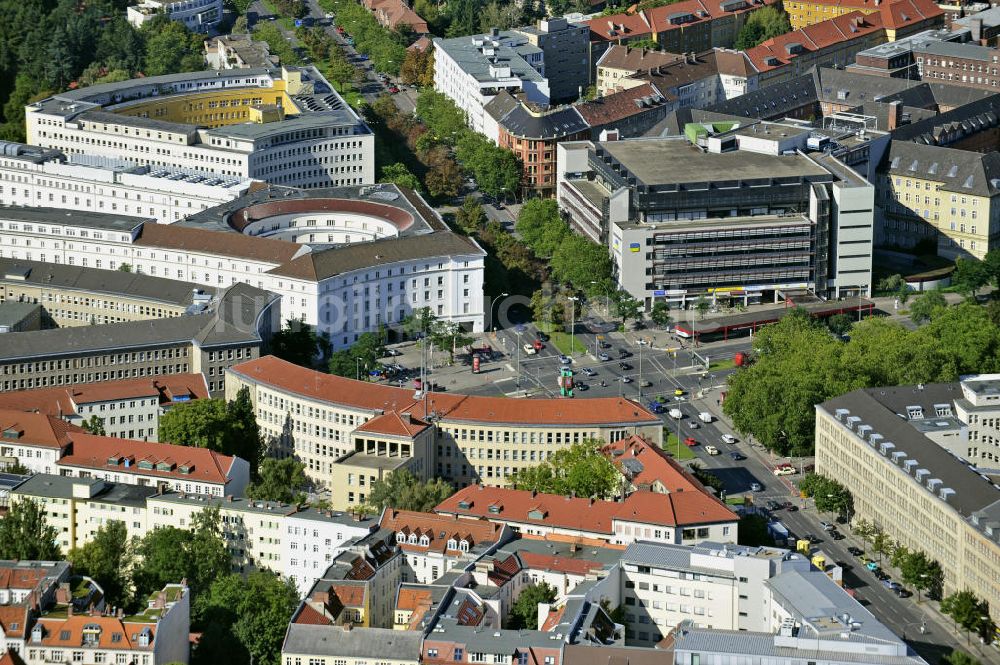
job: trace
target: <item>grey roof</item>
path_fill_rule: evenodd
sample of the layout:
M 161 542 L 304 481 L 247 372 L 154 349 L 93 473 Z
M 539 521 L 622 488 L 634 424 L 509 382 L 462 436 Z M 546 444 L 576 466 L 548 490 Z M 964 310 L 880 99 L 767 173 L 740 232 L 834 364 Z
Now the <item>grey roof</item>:
M 565 560 L 571 560 L 594 561 L 609 569 L 618 563 L 622 555 L 621 549 L 598 546 L 578 546 L 573 543 L 565 542 L 520 538 L 505 544 L 490 557 L 501 561 L 512 555 L 518 555 L 522 553 L 528 553 L 546 555 Z
M 133 217 L 115 214 L 75 210 L 70 211 L 61 208 L 12 206 L 2 205 L 0 209 L 0 220 L 34 223 L 53 224 L 93 228 L 112 231 L 133 231 L 147 221 L 157 223 L 154 218 Z
M 935 180 L 942 182 L 941 190 L 980 196 L 991 196 L 1000 191 L 1000 152 L 982 153 L 906 141 L 893 140 L 884 158 L 882 168 L 892 175 Z
M 673 184 L 717 181 L 722 173 L 729 179 L 803 178 L 829 177 L 829 173 L 801 155 L 770 155 L 745 151 L 736 151 L 721 153 L 705 153 L 684 139 L 662 139 L 644 138 L 598 143 L 598 148 L 626 171 L 622 177 L 634 176 L 638 185 L 651 186 Z M 684 169 L 676 168 L 678 164 L 684 164 Z
M 975 100 L 939 114 L 900 127 L 893 131 L 893 139 L 905 140 L 934 145 L 945 145 L 964 137 L 1000 125 L 1000 95 L 995 94 L 982 99 Z
M 181 504 L 193 504 L 208 507 L 216 507 L 247 512 L 276 515 L 290 515 L 296 511 L 297 505 L 278 502 L 255 500 L 244 497 L 234 496 L 221 497 L 212 495 L 168 491 L 154 498 L 158 501 Z
M 860 418 L 860 423 L 868 426 L 894 445 L 894 452 L 905 452 L 908 459 L 918 461 L 920 467 L 930 471 L 930 477 L 941 480 L 943 488 L 952 488 L 955 492 L 948 500 L 948 504 L 968 518 L 1000 501 L 1000 490 L 977 473 L 975 469 L 943 448 L 915 428 L 900 412 L 905 416 L 907 403 L 920 398 L 914 386 L 862 389 L 842 395 L 817 406 L 834 417 L 838 409 L 846 409 L 851 416 Z M 901 468 L 895 466 L 889 458 L 884 458 L 884 464 L 897 468 L 900 474 L 906 474 Z M 961 392 L 956 389 L 953 397 L 960 398 Z M 927 496 L 938 497 L 929 491 Z
M 646 132 L 645 136 L 651 138 L 665 138 L 671 136 L 680 136 L 684 134 L 684 126 L 688 123 L 694 123 L 730 122 L 743 123 L 747 122 L 746 117 L 702 109 L 683 108 L 669 113 L 660 121 Z
M 787 550 L 776 548 L 743 546 L 739 545 L 704 542 L 694 546 L 642 541 L 636 541 L 628 545 L 621 557 L 621 562 L 678 570 L 696 571 L 723 577 L 732 577 L 732 573 L 723 569 L 709 569 L 692 564 L 692 554 L 716 557 L 732 558 L 738 556 L 747 556 L 759 558 L 782 559 L 790 554 Z
M 634 647 L 580 644 L 565 645 L 564 652 L 564 662 L 573 665 L 666 665 L 673 662 L 670 650 Z
M 210 70 L 178 73 L 117 82 L 100 84 L 59 93 L 53 98 L 77 101 L 88 101 L 117 93 L 121 93 L 130 89 L 142 86 L 168 86 L 175 83 L 194 82 L 207 79 L 218 80 L 219 78 L 252 77 L 268 74 L 280 78 L 281 74 L 279 68 L 251 68 L 238 70 L 222 71 Z
M 499 124 L 513 136 L 532 139 L 551 139 L 562 138 L 587 131 L 590 127 L 574 106 L 567 106 L 543 113 L 533 113 L 521 103 L 510 105 L 508 99 L 514 99 L 505 90 L 483 108 L 500 123 Z M 496 102 L 496 107 L 490 107 Z
M 41 305 L 34 303 L 11 301 L 0 301 L 0 325 L 10 326 L 14 326 L 41 309 Z
M 292 519 L 297 519 L 327 523 L 341 524 L 358 528 L 373 528 L 378 526 L 378 520 L 376 517 L 365 514 L 358 516 L 358 513 L 348 513 L 336 511 L 325 510 L 309 507 L 295 512 L 289 516 Z
M 130 273 L 69 265 L 0 257 L 0 279 L 15 277 L 20 284 L 43 285 L 47 288 L 59 288 L 84 291 L 94 294 L 110 294 L 181 306 L 191 305 L 195 289 L 215 294 L 215 288 L 137 273 Z
M 77 478 L 51 474 L 34 474 L 12 491 L 16 494 L 33 497 L 56 498 L 72 498 L 74 485 L 78 484 L 92 486 L 100 484 L 101 488 L 92 499 L 96 502 L 111 503 L 135 507 L 144 507 L 147 497 L 155 495 L 157 491 L 156 487 L 107 482 L 99 479 Z
M 747 118 L 762 119 L 783 118 L 793 111 L 818 102 L 815 80 L 812 71 L 794 78 L 758 89 L 714 105 L 706 109 L 713 112 Z
M 81 121 L 112 124 L 184 134 L 190 134 L 194 132 L 196 125 L 159 120 L 138 116 L 134 116 L 103 111 L 87 111 L 78 116 Z
M 872 115 L 876 114 L 872 102 L 888 102 L 899 99 L 905 106 L 927 108 L 936 113 L 939 107 L 955 109 L 979 100 L 996 96 L 994 92 L 971 87 L 932 82 L 915 82 L 906 79 L 874 76 L 854 71 L 823 67 L 814 69 L 815 86 L 818 99 L 822 102 L 852 106 Z M 884 129 L 885 125 L 880 123 L 880 128 Z
M 260 341 L 257 329 L 258 318 L 279 296 L 244 284 L 236 284 L 228 289 L 215 305 L 215 309 L 204 313 L 149 320 L 117 323 L 98 326 L 83 326 L 19 333 L 7 333 L 0 348 L 0 362 L 42 357 L 49 358 L 136 348 L 158 347 L 172 344 L 193 343 L 202 347 L 221 346 Z
M 433 40 L 435 47 L 448 54 L 465 73 L 480 81 L 496 80 L 490 73 L 491 65 L 509 66 L 512 77 L 522 80 L 543 81 L 544 77 L 525 60 L 523 56 L 536 53 L 542 53 L 541 49 L 530 44 L 525 36 L 513 31 L 500 31 L 495 40 L 493 47 L 493 55 L 483 54 L 483 46 L 490 43 L 494 38 L 489 35 L 476 35 L 446 39 L 437 38 Z
M 960 43 L 941 41 L 927 41 L 913 47 L 914 52 L 976 60 L 991 62 L 995 49 L 971 43 Z
M 416 631 L 401 631 L 377 628 L 355 628 L 348 630 L 338 626 L 323 626 L 293 623 L 288 627 L 281 653 L 350 658 L 362 658 L 375 661 L 381 660 L 404 661 L 411 660 L 416 664 L 419 660 L 423 634 Z
M 991 28 L 1000 26 L 1000 7 L 995 7 L 961 18 L 954 19 L 953 24 L 965 27 L 971 27 L 973 20 L 981 20 L 984 28 Z

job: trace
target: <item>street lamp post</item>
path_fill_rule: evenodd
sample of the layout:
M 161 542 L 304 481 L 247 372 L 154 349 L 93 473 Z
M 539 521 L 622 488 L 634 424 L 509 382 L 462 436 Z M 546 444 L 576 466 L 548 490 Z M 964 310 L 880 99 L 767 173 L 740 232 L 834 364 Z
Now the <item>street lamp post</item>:
M 491 325 L 495 336 L 496 329 L 496 325 L 493 319 L 493 310 L 494 306 L 499 299 L 503 297 L 507 297 L 509 294 L 505 292 L 495 297 L 491 300 L 490 309 Z
M 360 380 L 360 363 L 362 359 L 363 358 L 357 357 L 356 358 L 356 380 Z
M 579 300 L 579 297 L 573 296 L 566 298 L 573 303 L 571 306 L 571 336 L 570 355 L 573 355 L 575 348 L 575 310 L 576 304 Z
M 606 316 L 610 317 L 610 294 L 611 288 L 607 285 L 603 285 L 606 299 Z M 591 280 L 590 283 L 596 285 L 600 285 L 599 281 Z
M 515 387 L 518 388 L 520 387 L 520 383 L 519 362 L 521 346 L 521 331 L 514 330 L 517 337 L 516 364 L 515 375 Z

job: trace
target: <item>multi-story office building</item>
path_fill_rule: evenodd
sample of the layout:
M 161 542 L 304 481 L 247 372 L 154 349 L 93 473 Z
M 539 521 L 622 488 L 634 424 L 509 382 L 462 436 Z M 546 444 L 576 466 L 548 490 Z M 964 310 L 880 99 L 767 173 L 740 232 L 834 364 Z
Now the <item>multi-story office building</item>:
M 78 426 L 95 416 L 100 419 L 108 436 L 157 442 L 159 418 L 174 405 L 187 403 L 193 400 L 209 398 L 209 389 L 203 374 L 187 373 L 79 384 L 71 386 L 0 392 L 0 409 L 21 411 L 60 418 L 68 423 Z
M 861 176 L 831 156 L 821 153 L 806 154 L 812 131 L 798 126 L 736 121 L 721 123 L 687 123 L 684 137 L 558 144 L 558 200 L 575 230 L 609 247 L 620 286 L 649 307 L 658 299 L 682 307 L 696 297 L 733 298 L 745 303 L 778 298 L 784 290 L 809 289 L 827 298 L 868 293 L 871 280 L 874 188 Z
M 527 37 L 529 43 L 542 50 L 544 69 L 543 73 L 549 82 L 549 98 L 552 103 L 560 103 L 573 101 L 580 97 L 590 82 L 590 29 L 587 23 L 573 23 L 564 18 L 549 17 L 539 21 L 537 25 L 518 28 L 513 31 Z
M 311 188 L 374 183 L 374 134 L 314 66 L 299 68 L 265 68 L 181 73 L 92 86 L 64 92 L 25 106 L 28 144 L 72 154 L 109 157 L 151 167 L 152 171 L 179 169 L 233 179 L 252 178 L 278 184 Z
M 512 31 L 494 30 L 487 34 L 448 39 L 434 38 L 434 89 L 452 100 L 465 114 L 470 127 L 480 133 L 485 133 L 484 107 L 502 90 L 523 96 L 527 101 L 539 104 L 548 104 L 550 100 L 549 82 L 545 74 L 544 50 L 532 43 L 526 35 Z
M 173 223 L 190 215 L 246 194 L 254 183 L 251 179 L 231 176 L 221 177 L 203 171 L 155 167 L 135 163 L 126 159 L 94 158 L 87 154 L 65 154 L 59 151 L 21 144 L 4 144 L 0 159 L 0 204 L 98 212 L 117 212 L 151 217 L 164 224 Z
M 114 270 L 125 264 L 136 273 L 218 287 L 242 283 L 281 295 L 283 318 L 301 320 L 328 334 L 335 349 L 351 345 L 362 333 L 398 323 L 415 310 L 427 307 L 439 318 L 457 322 L 470 331 L 483 330 L 484 309 L 482 283 L 484 252 L 473 240 L 451 233 L 438 214 L 416 193 L 390 185 L 304 190 L 277 188 L 259 189 L 224 205 L 208 209 L 175 224 L 159 225 L 147 219 L 114 213 L 66 212 L 48 208 L 7 208 L 0 210 L 0 256 Z
M 404 464 L 418 477 L 441 477 L 460 485 L 478 482 L 503 486 L 514 471 L 537 464 L 565 445 L 592 439 L 613 441 L 639 433 L 658 443 L 662 441 L 662 420 L 638 404 L 623 398 L 596 398 L 579 401 L 552 399 L 514 400 L 447 393 L 428 392 L 415 397 L 413 390 L 364 382 L 317 372 L 270 356 L 232 368 L 227 377 L 227 397 L 231 399 L 244 386 L 249 388 L 262 433 L 276 456 L 294 456 L 306 465 L 306 474 L 319 485 L 332 489 L 331 503 L 340 510 L 363 504 L 371 485 L 387 467 L 390 471 Z
M 166 15 L 169 20 L 183 23 L 190 31 L 205 33 L 212 31 L 223 18 L 223 0 L 143 0 L 137 4 L 126 7 L 126 16 L 128 21 L 137 28 L 160 15 Z
M 261 350 L 280 325 L 279 301 L 275 295 L 243 284 L 237 284 L 225 290 L 218 298 L 199 305 L 196 311 L 184 316 L 109 324 L 100 327 L 101 335 L 95 335 L 91 328 L 80 326 L 6 335 L 0 349 L 0 392 L 61 386 L 183 373 L 200 373 L 206 377 L 210 394 L 217 397 L 223 391 L 223 369 L 237 362 L 259 357 Z
M 1000 175 L 1000 152 L 985 153 L 908 141 L 894 140 L 879 167 L 875 182 L 877 211 L 877 243 L 893 247 L 909 247 L 924 246 L 946 258 L 968 257 L 982 259 L 987 252 L 1000 246 L 1000 189 L 996 186 Z
M 0 258 L 0 302 L 32 303 L 42 306 L 43 328 L 88 326 L 177 317 L 187 314 L 192 307 L 219 297 L 221 291 L 213 287 L 201 287 L 197 284 L 119 270 L 99 269 L 106 264 L 100 259 L 95 260 L 98 269 L 67 264 L 7 258 Z M 46 258 L 56 258 L 43 253 Z
M 474 485 L 461 489 L 434 509 L 437 513 L 475 521 L 486 520 L 511 526 L 516 532 L 536 536 L 556 535 L 569 538 L 577 537 L 603 541 L 618 545 L 626 545 L 639 539 L 688 545 L 706 541 L 736 543 L 738 516 L 695 482 L 671 492 L 637 491 L 618 502 L 539 493 L 531 491 Z
M 853 495 L 852 519 L 864 519 L 880 527 L 891 539 L 913 551 L 923 551 L 939 562 L 944 573 L 944 594 L 971 588 L 989 603 L 995 621 L 1000 615 L 1000 492 L 995 485 L 998 455 L 992 425 L 995 419 L 978 418 L 972 400 L 987 402 L 996 389 L 994 379 L 986 377 L 964 381 L 963 385 L 906 386 L 856 390 L 816 406 L 816 471 L 843 484 Z M 959 405 L 971 424 L 967 428 L 956 416 Z M 969 427 L 979 431 L 975 442 L 968 439 Z M 963 452 L 976 455 L 968 460 Z
M 41 306 L 33 303 L 10 301 L 4 301 L 0 296 L 0 333 L 23 332 L 42 329 L 43 323 L 43 314 Z

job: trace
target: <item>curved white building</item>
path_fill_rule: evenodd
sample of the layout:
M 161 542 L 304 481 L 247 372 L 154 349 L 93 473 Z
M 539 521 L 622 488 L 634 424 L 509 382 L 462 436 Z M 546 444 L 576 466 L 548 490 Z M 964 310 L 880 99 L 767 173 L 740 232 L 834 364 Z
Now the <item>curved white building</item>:
M 317 69 L 311 66 L 298 68 L 264 68 L 192 72 L 97 85 L 62 93 L 25 106 L 28 144 L 57 149 L 69 155 L 93 155 L 125 160 L 153 168 L 186 169 L 229 177 L 255 178 L 276 184 L 310 188 L 374 183 L 374 136 L 369 127 L 336 92 Z

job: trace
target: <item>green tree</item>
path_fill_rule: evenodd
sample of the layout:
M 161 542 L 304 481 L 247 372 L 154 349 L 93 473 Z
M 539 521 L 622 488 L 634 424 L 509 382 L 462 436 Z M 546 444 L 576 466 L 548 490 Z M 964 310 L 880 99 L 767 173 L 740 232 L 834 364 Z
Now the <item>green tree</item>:
M 992 641 L 993 622 L 989 617 L 989 603 L 976 595 L 973 591 L 966 589 L 954 593 L 942 599 L 940 606 L 941 611 L 951 617 L 956 624 L 961 626 L 967 631 L 978 635 Z
M 230 446 L 231 429 L 225 401 L 221 399 L 200 399 L 183 404 L 176 405 L 161 417 L 159 423 L 159 441 L 180 445 L 206 448 L 225 454 Z
M 232 34 L 246 34 L 250 33 L 247 17 L 242 14 L 236 18 L 233 24 L 231 31 Z
M 711 471 L 702 467 L 696 463 L 689 464 L 689 470 L 695 478 L 705 486 L 715 490 L 716 494 L 724 491 L 724 485 L 721 479 Z
M 98 436 L 107 436 L 104 423 L 104 419 L 95 414 L 81 423 L 81 427 L 90 434 Z
M 545 603 L 554 603 L 557 597 L 557 592 L 555 588 L 545 582 L 532 584 L 523 588 L 511 608 L 507 625 L 507 629 L 519 629 L 538 630 L 538 605 Z
M 390 183 L 419 192 L 424 191 L 418 178 L 403 164 L 399 162 L 382 167 L 380 182 L 386 183 Z
M 279 665 L 281 647 L 288 624 L 299 602 L 299 595 L 290 580 L 284 580 L 277 574 L 267 570 L 251 572 L 247 577 L 236 574 L 217 576 L 206 593 L 196 598 L 192 612 L 193 623 L 204 631 L 194 655 L 194 663 L 217 663 Z
M 694 304 L 694 308 L 698 313 L 699 319 L 704 319 L 711 307 L 711 304 L 706 297 L 702 295 L 697 298 Z
M 614 465 L 600 450 L 602 442 L 594 440 L 587 440 L 556 451 L 549 459 L 535 466 L 522 468 L 514 472 L 508 479 L 514 488 L 524 490 L 532 490 L 545 493 L 607 499 L 617 495 L 620 488 L 621 477 Z
M 61 559 L 57 543 L 58 531 L 52 526 L 47 524 L 44 510 L 39 503 L 31 499 L 24 499 L 12 505 L 4 518 L 0 522 L 0 559 L 11 560 L 44 560 L 51 561 Z
M 379 366 L 377 361 L 385 355 L 384 345 L 381 334 L 368 332 L 360 335 L 357 342 L 347 349 L 333 353 L 329 365 L 329 370 L 331 374 L 353 378 L 357 376 L 359 370 L 364 373 L 362 377 L 367 376 L 366 372 Z
M 662 328 L 666 328 L 670 323 L 672 319 L 669 306 L 665 301 L 659 300 L 654 303 L 650 313 L 650 317 L 654 324 Z
M 910 317 L 912 321 L 918 325 L 929 321 L 937 315 L 947 307 L 947 302 L 943 294 L 940 290 L 931 290 L 918 295 L 910 306 Z
M 639 320 L 642 315 L 642 303 L 627 292 L 623 290 L 618 293 L 616 297 L 616 309 L 624 327 L 629 320 Z
M 546 283 L 532 294 L 530 302 L 533 320 L 536 324 L 546 323 L 553 328 L 562 326 L 568 317 L 566 315 L 567 310 L 566 305 L 573 303 L 560 296 L 559 292 L 552 291 L 550 284 Z
M 252 499 L 283 502 L 293 504 L 305 501 L 305 495 L 299 490 L 307 485 L 308 481 L 304 473 L 305 465 L 292 457 L 280 459 L 267 458 L 263 460 L 260 469 L 260 481 L 251 484 L 247 490 L 247 496 Z
M 890 554 L 895 545 L 894 541 L 881 527 L 876 527 L 875 532 L 872 538 L 872 550 L 879 554 L 879 561 L 881 564 L 882 555 Z
M 571 285 L 580 291 L 590 287 L 592 281 L 600 281 L 610 278 L 612 271 L 612 263 L 606 247 L 579 235 L 571 233 L 565 236 L 553 254 L 550 263 L 552 275 L 559 283 Z
M 457 349 L 465 347 L 473 342 L 474 338 L 466 333 L 459 323 L 450 321 L 437 320 L 431 328 L 429 336 L 430 341 L 438 348 L 445 350 L 449 355 L 450 360 L 454 362 L 454 355 Z
M 940 661 L 942 665 L 980 665 L 980 661 L 979 661 L 963 651 L 953 650 L 951 653 L 943 657 Z
M 875 527 L 871 522 L 863 518 L 861 518 L 853 521 L 852 528 L 856 536 L 861 538 L 864 543 L 869 543 L 875 532 Z
M 975 298 L 979 290 L 988 283 L 990 276 L 985 265 L 981 262 L 974 259 L 966 259 L 960 258 L 956 260 L 955 269 L 951 280 L 953 285 L 963 294 L 970 298 Z
M 850 332 L 854 322 L 854 318 L 850 315 L 841 313 L 842 314 L 835 314 L 827 319 L 827 326 L 833 334 L 840 336 L 844 336 Z
M 324 358 L 330 355 L 331 349 L 329 339 L 326 335 L 317 333 L 314 327 L 299 319 L 292 319 L 286 320 L 285 327 L 271 337 L 271 353 L 276 356 L 289 362 L 306 367 L 314 367 L 316 357 Z
M 119 265 L 118 270 L 119 271 L 129 273 L 133 272 L 132 271 L 132 265 L 128 263 L 123 263 Z
M 476 200 L 470 197 L 465 199 L 462 206 L 456 212 L 456 224 L 466 233 L 471 234 L 479 230 L 485 223 L 487 219 L 482 207 Z
M 118 520 L 109 520 L 100 526 L 91 539 L 82 548 L 73 548 L 69 553 L 68 557 L 76 573 L 92 577 L 103 589 L 107 601 L 110 605 L 121 607 L 129 604 L 135 558 L 135 542 L 129 538 L 125 522 Z
M 569 227 L 561 217 L 555 200 L 535 198 L 525 202 L 520 211 L 514 229 L 519 233 L 526 244 L 540 257 L 551 257 L 565 237 L 571 233 Z
M 152 76 L 200 70 L 204 68 L 201 43 L 204 38 L 194 34 L 180 22 L 168 20 L 164 15 L 162 19 L 158 17 L 144 24 L 141 31 L 146 38 L 145 74 Z
M 930 558 L 924 551 L 907 552 L 898 565 L 904 582 L 921 592 L 925 591 L 934 596 L 938 594 L 943 583 L 943 571 L 939 562 Z
M 453 488 L 441 479 L 437 479 L 421 482 L 407 469 L 399 469 L 388 474 L 382 479 L 376 480 L 368 495 L 366 505 L 372 512 L 381 513 L 386 507 L 422 512 L 429 512 L 453 493 Z
M 456 161 L 446 156 L 439 159 L 433 159 L 428 164 L 428 170 L 424 178 L 428 193 L 434 197 L 448 199 L 456 197 L 460 192 L 462 184 L 462 172 Z
M 853 498 L 849 490 L 836 480 L 816 473 L 809 473 L 799 482 L 798 489 L 805 495 L 814 499 L 817 510 L 845 515 L 853 510 Z
M 221 537 L 221 519 L 218 507 L 208 507 L 193 516 L 190 530 L 169 526 L 151 530 L 139 543 L 136 552 L 140 561 L 135 574 L 135 581 L 139 595 L 161 589 L 166 585 L 186 579 L 193 595 L 196 596 L 206 589 L 219 574 L 231 570 L 231 558 Z
M 733 47 L 737 50 L 747 50 L 769 39 L 791 31 L 791 25 L 787 13 L 773 7 L 766 7 L 754 12 L 748 18 L 738 34 Z

